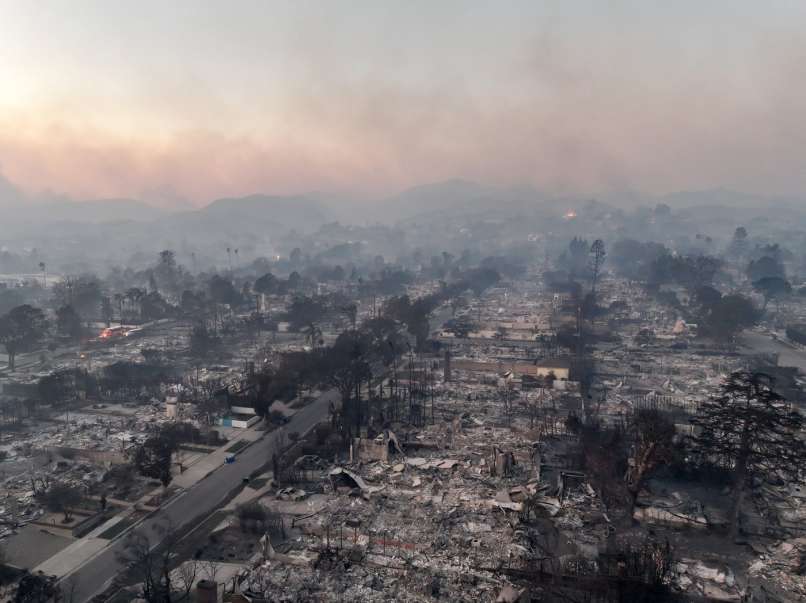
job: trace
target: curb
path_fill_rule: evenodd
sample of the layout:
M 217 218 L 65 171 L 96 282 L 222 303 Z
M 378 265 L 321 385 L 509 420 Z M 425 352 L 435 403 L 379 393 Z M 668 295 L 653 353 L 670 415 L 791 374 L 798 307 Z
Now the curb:
M 185 496 L 189 490 L 188 488 L 182 488 L 182 490 L 168 500 L 166 505 L 162 505 L 148 512 L 137 521 L 116 535 L 90 557 L 78 565 L 71 569 L 71 571 L 63 576 L 58 578 L 57 583 L 63 581 L 89 563 L 97 556 L 136 528 L 146 520 L 153 517 L 154 515 L 170 506 L 176 501 Z M 242 452 L 248 449 L 254 444 L 264 438 L 267 435 L 265 431 L 260 438 L 253 440 L 249 440 L 247 444 L 232 454 L 237 456 Z M 224 465 L 217 465 L 212 469 L 203 475 L 194 485 L 209 477 L 211 474 L 220 469 Z
M 84 561 L 70 570 L 70 572 L 58 578 L 57 583 L 61 583 L 75 573 L 95 559 L 99 555 L 121 539 L 120 538 L 139 526 L 142 522 L 165 509 L 188 493 L 190 489 L 183 488 L 182 491 L 168 501 L 168 505 L 162 506 L 149 512 L 138 521 L 124 530 L 113 539 L 108 541 L 105 545 Z M 248 440 L 248 444 L 231 454 L 237 456 L 257 443 L 263 441 L 267 435 L 273 432 L 264 432 L 259 438 L 252 440 Z M 300 432 L 300 438 L 308 435 L 321 421 L 315 420 L 308 428 Z M 222 468 L 223 464 L 217 465 L 196 482 L 193 484 L 194 486 L 208 477 L 217 470 Z M 229 492 L 224 496 L 224 500 L 236 490 L 238 486 Z M 111 583 L 112 578 L 106 583 Z M 285 429 L 284 425 L 281 429 Z

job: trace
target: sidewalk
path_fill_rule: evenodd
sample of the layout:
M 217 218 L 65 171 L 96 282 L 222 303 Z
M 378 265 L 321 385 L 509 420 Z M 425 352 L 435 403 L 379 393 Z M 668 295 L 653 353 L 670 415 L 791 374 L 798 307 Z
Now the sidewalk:
M 238 506 L 254 502 L 263 496 L 276 486 L 273 481 L 273 472 L 270 470 L 257 477 L 264 478 L 268 481 L 264 485 L 256 489 L 248 483 L 239 494 L 235 497 L 226 505 L 221 509 L 225 511 L 234 511 Z
M 68 574 L 107 546 L 112 541 L 99 538 L 91 538 L 88 536 L 74 542 L 49 559 L 39 565 L 32 570 L 32 573 L 42 572 L 46 575 L 53 575 L 60 578 Z
M 77 540 L 50 558 L 35 567 L 33 571 L 56 576 L 60 578 L 73 572 L 125 533 L 136 527 L 136 523 L 128 527 L 114 538 L 110 539 L 100 538 L 101 534 L 121 522 L 126 520 L 134 514 L 137 507 L 146 510 L 152 509 L 144 503 L 163 491 L 161 487 L 147 493 L 133 503 L 125 503 L 128 507 L 106 521 L 84 537 Z M 201 458 L 182 473 L 174 477 L 172 484 L 186 490 L 200 481 L 217 469 L 224 465 L 224 460 L 231 454 L 236 454 L 245 449 L 240 447 L 236 453 L 226 451 L 240 441 L 254 442 L 260 439 L 266 432 L 251 428 L 242 431 L 239 436 Z
M 229 452 L 228 449 L 234 446 L 239 442 L 244 441 L 251 443 L 260 439 L 267 432 L 263 431 L 258 431 L 253 427 L 244 430 L 240 433 L 238 438 L 229 441 L 223 446 L 208 454 L 183 471 L 183 473 L 174 477 L 172 484 L 187 489 L 191 487 L 203 479 L 208 475 L 225 464 L 225 459 L 232 454 L 237 454 L 245 448 L 240 448 L 234 452 Z
M 61 578 L 73 571 L 115 540 L 100 537 L 105 531 L 121 522 L 128 520 L 135 511 L 135 506 L 143 500 L 147 500 L 153 496 L 153 492 L 145 495 L 135 503 L 128 503 L 129 506 L 98 526 L 85 536 L 76 540 L 64 549 L 34 568 L 34 573 L 41 571 L 47 575 L 53 575 Z

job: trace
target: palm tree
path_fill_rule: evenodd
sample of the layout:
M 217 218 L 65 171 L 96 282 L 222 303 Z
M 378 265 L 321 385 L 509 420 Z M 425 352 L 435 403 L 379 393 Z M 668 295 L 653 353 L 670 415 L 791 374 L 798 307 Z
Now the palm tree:
M 43 288 L 47 288 L 46 279 L 46 266 L 45 262 L 39 262 L 39 268 L 43 275 Z

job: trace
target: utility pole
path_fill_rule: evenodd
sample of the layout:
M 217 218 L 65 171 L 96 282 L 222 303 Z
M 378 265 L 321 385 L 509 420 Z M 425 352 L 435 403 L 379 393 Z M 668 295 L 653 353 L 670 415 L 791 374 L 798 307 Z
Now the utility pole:
M 413 410 L 413 351 L 409 342 L 409 381 L 408 385 L 409 409 L 409 419 L 411 422 Z
M 434 384 L 435 380 L 434 375 L 434 370 L 433 365 L 430 373 L 429 386 L 431 401 L 431 413 L 432 425 L 436 424 L 435 423 L 434 410 L 435 397 L 434 392 Z

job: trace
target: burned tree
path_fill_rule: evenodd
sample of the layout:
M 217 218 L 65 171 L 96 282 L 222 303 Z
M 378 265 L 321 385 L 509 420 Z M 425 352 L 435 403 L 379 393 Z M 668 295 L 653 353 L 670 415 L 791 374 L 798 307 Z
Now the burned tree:
M 342 307 L 341 310 L 342 314 L 347 318 L 352 329 L 354 330 L 356 329 L 358 308 L 356 303 L 351 303 Z
M 155 435 L 150 437 L 143 443 L 137 447 L 134 453 L 133 462 L 143 476 L 159 480 L 166 489 L 172 480 L 171 470 L 172 456 L 178 449 L 178 439 L 175 430 L 170 426 L 161 430 Z
M 331 375 L 331 382 L 340 392 L 342 403 L 342 413 L 347 421 L 351 418 L 355 420 L 356 432 L 360 431 L 360 428 L 364 421 L 361 398 L 362 384 L 371 378 L 371 369 L 368 363 L 360 357 L 352 359 L 349 363 L 336 369 Z M 348 434 L 351 429 L 347 428 Z M 343 426 L 347 427 L 348 423 Z
M 153 535 L 148 533 L 144 530 L 136 530 L 127 535 L 124 541 L 123 550 L 117 554 L 118 561 L 129 569 L 133 578 L 141 584 L 141 597 L 149 603 L 170 603 L 174 589 L 171 568 L 171 562 L 177 542 L 177 534 L 170 525 L 158 525 L 152 527 Z
M 592 243 L 590 250 L 590 267 L 592 278 L 592 284 L 591 293 L 595 296 L 597 283 L 600 273 L 603 264 L 606 256 L 605 244 L 601 239 L 597 239 Z
M 561 264 L 566 267 L 572 279 L 576 278 L 584 274 L 587 267 L 588 260 L 588 256 L 590 252 L 590 247 L 587 240 L 576 237 L 569 243 L 568 249 L 560 258 Z
M 80 505 L 84 498 L 80 489 L 65 483 L 56 483 L 51 486 L 43 496 L 45 505 L 51 512 L 61 512 L 64 516 L 63 523 L 69 523 L 72 519 L 72 513 L 74 508 Z
M 672 454 L 675 431 L 674 423 L 663 412 L 656 409 L 644 408 L 637 411 L 633 416 L 628 426 L 628 433 L 632 439 L 632 445 L 628 458 L 628 468 L 625 478 L 627 489 L 630 495 L 630 516 L 634 509 L 637 498 L 649 475 L 660 464 L 669 460 Z
M 781 277 L 771 276 L 773 277 L 764 277 L 753 283 L 753 289 L 762 294 L 764 298 L 764 303 L 762 307 L 762 312 L 766 311 L 768 305 L 771 300 L 776 300 L 777 304 L 783 298 L 792 294 L 792 287 L 790 283 Z
M 580 433 L 581 457 L 583 467 L 591 484 L 599 494 L 604 504 L 610 508 L 623 510 L 628 506 L 630 497 L 626 486 L 621 478 L 625 474 L 627 463 L 626 438 L 625 429 L 620 424 L 613 427 L 603 427 L 597 420 L 589 420 L 579 425 Z
M 60 593 L 54 577 L 37 574 L 25 573 L 25 575 L 20 579 L 14 592 L 13 597 L 9 600 L 15 603 L 47 603 L 51 601 L 59 600 Z
M 201 569 L 201 565 L 199 561 L 195 559 L 190 559 L 181 564 L 174 573 L 174 579 L 177 584 L 177 601 L 194 601 L 192 593 L 193 589 L 197 582 L 197 578 Z
M 764 373 L 739 371 L 730 375 L 721 387 L 720 393 L 703 403 L 692 422 L 698 429 L 693 441 L 696 448 L 705 459 L 725 465 L 733 474 L 733 493 L 730 520 L 730 531 L 732 538 L 738 534 L 741 508 L 748 487 L 754 477 L 760 477 L 769 472 L 776 472 L 792 479 L 800 478 L 800 469 L 806 461 L 806 447 L 798 435 L 804 424 L 803 416 L 783 399 L 773 388 L 772 378 Z
M 12 309 L 5 315 L 0 318 L 0 342 L 5 346 L 8 357 L 8 367 L 11 371 L 15 370 L 15 362 L 17 353 L 29 350 L 44 337 L 48 327 L 46 318 L 41 309 L 26 305 L 22 305 Z
M 368 360 L 370 351 L 370 346 L 366 336 L 359 331 L 348 331 L 339 336 L 333 347 L 327 350 L 325 364 L 329 369 L 329 376 L 326 380 L 339 391 L 342 402 L 343 427 L 347 436 L 351 435 L 350 420 L 354 421 L 357 434 L 365 420 L 362 402 L 362 391 L 364 382 L 370 383 L 372 378 L 372 370 Z

